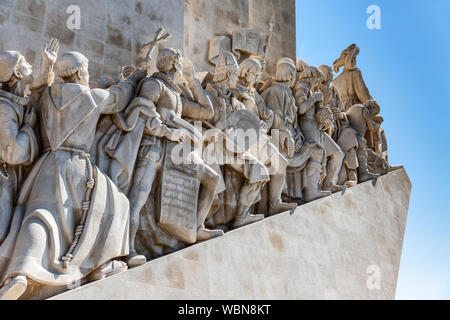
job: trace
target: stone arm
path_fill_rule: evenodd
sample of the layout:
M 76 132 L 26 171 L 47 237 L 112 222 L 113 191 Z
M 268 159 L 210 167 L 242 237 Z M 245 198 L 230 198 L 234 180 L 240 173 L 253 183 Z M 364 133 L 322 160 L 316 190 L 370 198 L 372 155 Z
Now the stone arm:
M 202 87 L 198 79 L 194 79 L 188 83 L 189 88 L 193 96 L 194 102 L 189 100 L 182 96 L 182 102 L 183 106 L 182 111 L 182 116 L 198 120 L 208 120 L 214 117 L 214 111 L 212 102 L 210 97 Z
M 309 98 L 308 95 L 310 90 L 309 89 L 304 87 L 300 87 L 296 85 L 294 92 L 294 95 L 296 103 L 298 110 L 298 115 L 302 115 L 309 111 L 314 106 L 317 101 L 315 97 L 312 94 Z
M 160 115 L 156 110 L 156 104 L 160 98 L 162 92 L 162 88 L 160 84 L 157 80 L 149 79 L 150 80 L 145 80 L 141 87 L 139 92 L 138 97 L 146 99 L 151 105 L 155 106 L 154 110 L 155 110 L 156 117 L 149 117 L 146 121 L 144 132 L 146 134 L 155 136 L 160 137 L 167 137 L 170 141 L 174 130 L 165 125 Z
M 89 87 L 93 89 L 94 88 L 106 89 L 114 85 L 119 84 L 120 80 L 118 76 L 113 74 L 107 74 L 99 78 L 89 81 Z
M 360 103 L 364 103 L 369 100 L 373 99 L 363 79 L 362 75 L 361 70 L 357 68 L 352 73 L 352 78 L 355 91 L 360 101 Z
M 144 75 L 142 74 L 135 74 L 126 80 L 122 81 L 117 84 L 112 86 L 106 90 L 100 89 L 91 89 L 97 96 L 100 96 L 101 101 L 99 105 L 102 114 L 113 114 L 124 110 L 130 101 L 134 94 L 136 83 L 141 80 Z
M 32 128 L 26 124 L 20 125 L 20 121 L 16 112 L 10 107 L 1 105 L 0 110 L 0 159 L 10 165 L 31 165 L 38 154 L 38 146 L 36 137 Z

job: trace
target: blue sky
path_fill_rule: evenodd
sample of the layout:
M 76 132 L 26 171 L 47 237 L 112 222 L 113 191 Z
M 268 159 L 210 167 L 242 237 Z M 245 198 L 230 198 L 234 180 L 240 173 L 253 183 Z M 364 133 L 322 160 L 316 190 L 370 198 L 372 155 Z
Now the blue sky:
M 355 43 L 361 48 L 357 63 L 372 94 L 380 103 L 388 141 L 390 162 L 394 165 L 404 165 L 413 185 L 397 288 L 396 299 L 450 299 L 450 95 L 450 0 L 344 0 L 296 0 L 297 30 L 297 58 L 303 58 L 311 65 L 331 64 L 349 44 Z M 368 30 L 366 23 L 369 16 L 366 11 L 370 5 L 378 5 L 381 10 L 381 30 Z

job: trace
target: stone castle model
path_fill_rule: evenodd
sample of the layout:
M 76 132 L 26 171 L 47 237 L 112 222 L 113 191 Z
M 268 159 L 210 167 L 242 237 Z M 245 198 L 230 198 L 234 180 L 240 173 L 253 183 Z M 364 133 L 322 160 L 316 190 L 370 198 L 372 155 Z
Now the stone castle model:
M 26 42 L 17 48 L 7 39 L 2 39 L 0 57 L 0 299 L 29 299 L 46 298 L 89 282 L 100 291 L 90 298 L 109 298 L 110 290 L 100 284 L 118 279 L 134 284 L 133 271 L 141 278 L 151 273 L 156 262 L 178 255 L 197 254 L 198 265 L 217 273 L 216 277 L 197 280 L 213 286 L 220 273 L 202 254 L 210 243 L 230 245 L 230 240 L 240 250 L 248 246 L 252 236 L 264 242 L 268 234 L 276 259 L 290 265 L 290 277 L 295 278 L 294 264 L 287 261 L 308 246 L 285 244 L 296 241 L 303 220 L 290 216 L 307 205 L 319 204 L 319 215 L 353 205 L 359 214 L 385 215 L 388 227 L 371 217 L 355 228 L 370 233 L 388 232 L 373 241 L 357 240 L 365 250 L 345 242 L 361 255 L 375 254 L 355 265 L 389 265 L 386 286 L 379 295 L 361 294 L 361 283 L 351 291 L 337 285 L 335 269 L 350 267 L 351 262 L 317 257 L 320 267 L 312 267 L 320 284 L 315 283 L 313 292 L 322 286 L 328 295 L 307 294 L 303 298 L 393 298 L 410 189 L 409 181 L 401 168 L 389 165 L 387 142 L 379 105 L 369 92 L 355 60 L 360 50 L 355 44 L 348 46 L 331 65 L 310 66 L 303 60 L 294 61 L 295 51 L 290 45 L 295 32 L 294 1 L 213 1 L 131 1 L 135 11 L 127 16 L 118 3 L 98 5 L 109 22 L 101 29 L 95 19 L 88 21 L 108 34 L 105 44 L 80 31 L 55 30 L 53 17 L 63 8 L 49 0 L 0 5 L 11 17 L 1 25 L 3 35 L 9 30 L 20 30 L 17 17 L 41 10 L 42 18 L 29 32 L 40 32 L 48 39 L 40 56 L 40 65 L 36 73 L 24 54 L 33 52 Z M 242 298 L 296 298 L 305 288 L 291 280 L 291 294 L 265 291 L 260 295 L 239 293 Z M 329 228 L 334 220 L 338 230 L 323 232 L 324 225 L 313 219 L 318 238 L 333 235 L 338 243 L 349 226 L 339 227 L 338 217 L 324 220 Z M 95 80 L 90 75 L 91 60 L 81 51 L 103 46 L 103 66 L 95 62 Z M 178 296 L 184 298 L 221 298 L 229 294 L 193 288 Z M 116 57 L 128 51 L 130 63 L 112 66 Z M 125 284 L 142 295 L 133 298 L 157 298 L 151 290 L 143 291 Z M 189 277 L 197 271 L 176 270 L 174 274 Z M 84 286 L 65 294 L 75 299 Z M 363 186 L 374 186 L 373 195 L 381 198 L 371 199 L 369 190 Z M 128 27 L 112 28 L 116 19 L 118 26 L 125 20 Z M 382 204 L 389 199 L 394 205 L 384 210 Z M 277 229 L 270 224 L 282 222 L 288 225 Z M 291 240 L 278 232 L 294 232 Z M 332 272 L 335 281 L 321 279 Z M 175 266 L 162 261 L 167 271 Z M 241 270 L 250 273 L 253 269 L 248 265 Z M 201 242 L 196 249 L 183 248 Z M 341 248 L 337 252 L 353 252 L 348 248 Z M 86 4 L 80 12 L 91 11 Z M 350 199 L 352 192 L 363 192 Z M 271 279 L 277 279 L 275 267 Z

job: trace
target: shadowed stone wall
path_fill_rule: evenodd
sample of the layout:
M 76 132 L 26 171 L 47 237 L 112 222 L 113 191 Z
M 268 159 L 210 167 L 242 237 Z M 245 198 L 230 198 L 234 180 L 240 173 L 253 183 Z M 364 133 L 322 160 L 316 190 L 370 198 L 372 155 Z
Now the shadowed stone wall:
M 117 72 L 121 66 L 133 63 L 140 46 L 152 39 L 156 30 L 161 26 L 173 35 L 172 39 L 163 45 L 183 49 L 186 56 L 192 59 L 198 71 L 213 71 L 213 67 L 207 61 L 209 40 L 216 34 L 230 34 L 234 28 L 251 28 L 267 32 L 273 13 L 275 17 L 273 41 L 268 53 L 268 70 L 271 71 L 276 60 L 284 56 L 295 58 L 295 0 L 145 0 L 0 0 L 0 50 L 20 50 L 37 71 L 40 63 L 41 51 L 45 42 L 54 36 L 60 40 L 60 53 L 76 50 L 81 52 L 89 58 L 91 79 L 109 72 Z M 72 4 L 79 5 L 81 12 L 81 29 L 71 31 L 66 24 L 70 14 L 65 11 Z
M 67 51 L 80 51 L 89 58 L 91 79 L 108 72 L 115 72 L 122 66 L 132 63 L 138 48 L 144 43 L 152 39 L 156 30 L 161 26 L 165 27 L 174 36 L 166 45 L 182 49 L 184 38 L 184 0 L 42 0 L 0 0 L 0 51 L 7 50 L 20 50 L 37 71 L 40 63 L 40 56 L 44 43 L 52 37 L 60 39 L 60 54 Z M 70 14 L 66 13 L 67 8 L 74 4 L 81 8 L 81 28 L 77 30 L 71 30 L 65 25 Z
M 222 1 L 200 0 L 185 0 L 185 34 L 184 43 L 185 55 L 191 59 L 199 71 L 214 71 L 213 66 L 207 62 L 208 58 L 208 48 L 209 40 L 215 35 L 229 35 L 234 29 L 253 29 L 268 32 L 269 24 L 273 14 L 275 18 L 274 31 L 267 55 L 267 71 L 273 74 L 276 61 L 285 56 L 295 59 L 296 53 L 295 0 L 226 0 Z

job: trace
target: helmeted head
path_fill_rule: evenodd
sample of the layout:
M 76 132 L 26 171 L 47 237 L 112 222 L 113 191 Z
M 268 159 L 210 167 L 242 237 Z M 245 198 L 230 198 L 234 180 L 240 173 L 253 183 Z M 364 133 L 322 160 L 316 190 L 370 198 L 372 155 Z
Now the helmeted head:
M 275 80 L 279 82 L 288 82 L 290 87 L 293 87 L 295 83 L 296 77 L 296 67 L 294 63 L 289 61 L 290 60 L 285 60 L 285 62 L 278 62 L 276 68 Z
M 356 57 L 359 53 L 360 51 L 359 47 L 354 44 L 352 44 L 344 50 L 341 54 L 339 58 L 335 60 L 333 64 L 333 68 L 336 73 L 338 73 L 340 69 L 340 67 L 344 66 L 344 70 L 354 70 L 356 67 Z
M 83 54 L 74 51 L 65 53 L 57 60 L 55 65 L 56 75 L 61 78 L 62 78 L 64 82 L 73 83 L 79 83 L 88 86 L 89 82 L 88 60 Z
M 215 69 L 213 80 L 214 83 L 221 82 L 228 80 L 229 88 L 235 88 L 237 83 L 238 77 L 238 71 L 239 69 L 237 61 L 234 55 L 227 51 L 225 51 L 220 54 Z
M 182 56 L 180 51 L 173 48 L 164 48 L 159 51 L 157 58 L 156 67 L 160 72 L 164 72 L 173 71 L 177 78 L 181 78 L 182 74 L 183 65 L 183 61 Z
M 26 60 L 24 56 L 17 51 L 5 51 L 0 53 L 0 83 L 6 83 L 10 82 L 14 80 L 26 80 L 32 76 L 32 67 Z
M 296 62 L 296 68 L 298 73 L 302 73 L 307 66 L 308 66 L 307 62 L 301 59 L 298 59 Z
M 311 66 L 307 66 L 304 70 L 299 76 L 298 80 L 300 81 L 304 81 L 308 82 L 311 88 L 311 89 L 317 86 L 322 83 L 323 77 L 322 73 L 318 68 Z
M 320 68 L 319 69 L 322 73 L 323 78 L 322 81 L 324 83 L 328 83 L 333 81 L 334 80 L 333 73 L 331 66 L 326 65 L 322 65 L 318 67 Z
M 246 84 L 253 84 L 261 82 L 262 72 L 262 68 L 261 63 L 257 60 L 253 58 L 248 58 L 241 62 L 239 66 L 238 77 L 242 79 Z

